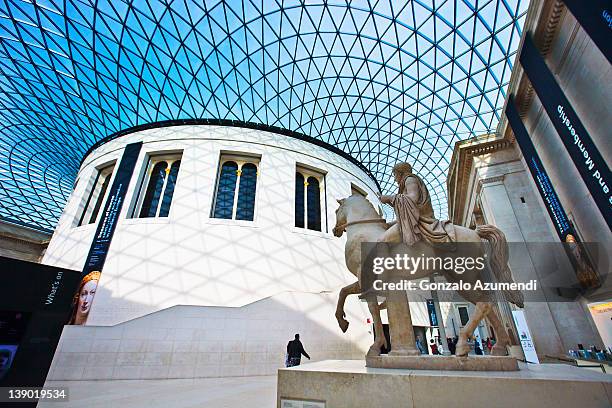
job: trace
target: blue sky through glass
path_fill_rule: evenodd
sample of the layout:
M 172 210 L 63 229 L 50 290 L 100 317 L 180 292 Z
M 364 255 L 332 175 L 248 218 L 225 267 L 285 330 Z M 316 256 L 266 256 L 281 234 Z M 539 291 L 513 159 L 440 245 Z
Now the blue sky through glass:
M 197 1 L 39 0 L 35 2 L 0 0 L 0 216 L 52 230 L 73 187 L 81 158 L 91 145 L 108 135 L 130 127 L 163 120 L 200 118 L 231 119 L 280 127 L 318 138 L 348 152 L 370 169 L 385 191 L 394 191 L 390 170 L 397 160 L 409 160 L 429 185 L 435 212 L 441 217 L 446 217 L 446 174 L 454 142 L 493 131 L 497 125 L 528 2 L 512 0 L 327 1 Z

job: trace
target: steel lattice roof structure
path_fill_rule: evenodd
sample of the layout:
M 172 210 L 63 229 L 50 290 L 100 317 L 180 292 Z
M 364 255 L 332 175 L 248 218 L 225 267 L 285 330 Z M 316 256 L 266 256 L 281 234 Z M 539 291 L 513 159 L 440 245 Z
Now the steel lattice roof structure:
M 390 169 L 399 160 L 409 161 L 430 187 L 434 208 L 440 217 L 446 217 L 446 174 L 454 142 L 496 130 L 527 8 L 527 0 L 284 1 L 140 0 L 0 0 L 0 217 L 52 231 L 71 192 L 83 155 L 92 145 L 110 135 L 135 126 L 176 119 L 208 119 L 233 120 L 277 127 L 309 136 L 337 147 L 363 163 L 379 182 L 384 192 L 395 191 Z

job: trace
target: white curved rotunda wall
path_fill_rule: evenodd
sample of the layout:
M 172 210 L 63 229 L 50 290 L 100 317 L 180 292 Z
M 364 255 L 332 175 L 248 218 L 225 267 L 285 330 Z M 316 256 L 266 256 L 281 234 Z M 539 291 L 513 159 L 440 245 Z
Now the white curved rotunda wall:
M 98 168 L 114 161 L 118 164 L 126 144 L 141 141 L 143 145 L 126 195 L 87 324 L 99 326 L 114 325 L 177 305 L 239 307 L 284 292 L 318 293 L 334 291 L 355 280 L 344 265 L 344 238 L 335 238 L 331 231 L 335 223 L 336 199 L 350 196 L 352 184 L 364 191 L 377 209 L 376 184 L 357 165 L 327 149 L 305 141 L 266 131 L 224 126 L 188 125 L 144 130 L 123 136 L 99 146 L 86 157 L 79 172 L 77 183 L 47 249 L 43 263 L 79 270 L 83 268 L 97 224 L 76 226 Z M 259 156 L 254 221 L 243 221 L 211 218 L 220 156 L 227 153 Z M 129 213 L 150 154 L 182 152 L 181 164 L 168 218 L 129 218 Z M 321 233 L 294 227 L 295 171 L 299 164 L 325 173 L 325 195 L 327 222 Z

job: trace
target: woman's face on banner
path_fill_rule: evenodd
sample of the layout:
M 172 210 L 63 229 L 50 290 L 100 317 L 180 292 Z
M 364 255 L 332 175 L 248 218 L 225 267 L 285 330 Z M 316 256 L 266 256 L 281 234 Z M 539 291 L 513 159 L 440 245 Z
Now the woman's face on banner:
M 80 292 L 79 297 L 78 313 L 82 315 L 86 315 L 89 313 L 90 309 L 97 288 L 98 280 L 90 280 L 83 286 Z

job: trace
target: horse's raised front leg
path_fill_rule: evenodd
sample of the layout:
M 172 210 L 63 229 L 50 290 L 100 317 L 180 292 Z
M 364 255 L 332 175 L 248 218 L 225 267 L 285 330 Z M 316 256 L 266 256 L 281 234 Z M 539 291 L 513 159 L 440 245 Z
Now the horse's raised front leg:
M 459 337 L 456 348 L 456 356 L 460 357 L 464 357 L 468 355 L 470 349 L 469 345 L 467 341 L 468 336 L 472 334 L 475 330 L 480 322 L 488 313 L 492 307 L 491 303 L 487 302 L 476 302 L 474 312 L 470 318 L 467 324 L 462 328 L 460 332 Z
M 384 346 L 388 349 L 388 345 L 386 339 L 380 314 L 380 310 L 376 295 L 371 295 L 367 297 L 368 307 L 373 320 L 374 327 L 375 331 L 374 342 L 367 352 L 367 356 L 379 356 L 381 353 L 381 347 Z
M 353 294 L 357 294 L 361 292 L 361 288 L 358 281 L 346 286 L 341 289 L 339 295 L 335 316 L 342 331 L 342 332 L 346 332 L 350 323 L 345 319 L 344 305 L 347 296 Z

